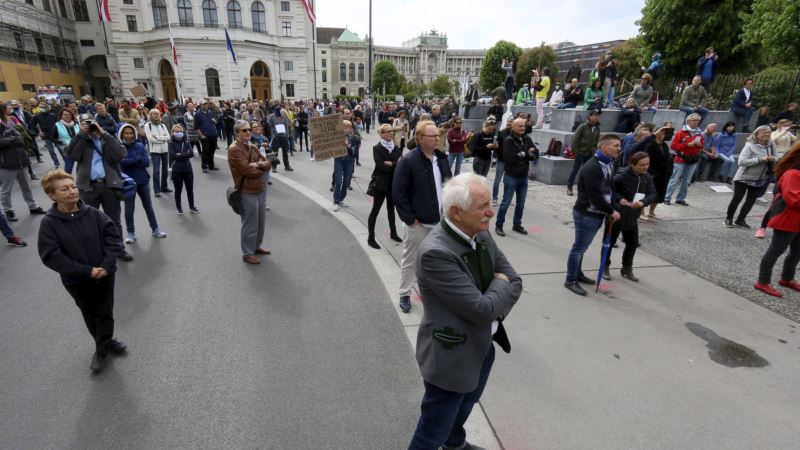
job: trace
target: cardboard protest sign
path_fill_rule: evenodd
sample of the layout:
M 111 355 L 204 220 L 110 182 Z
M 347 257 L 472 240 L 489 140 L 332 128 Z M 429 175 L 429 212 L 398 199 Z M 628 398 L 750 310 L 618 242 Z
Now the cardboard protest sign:
M 343 121 L 341 114 L 332 114 L 323 116 L 310 118 L 308 123 L 311 142 L 314 152 L 315 161 L 320 161 L 347 155 L 347 148 L 345 142 L 345 133 Z
M 137 84 L 137 85 L 131 88 L 130 89 L 131 94 L 135 97 L 144 97 L 148 95 L 148 93 L 145 87 L 141 84 Z

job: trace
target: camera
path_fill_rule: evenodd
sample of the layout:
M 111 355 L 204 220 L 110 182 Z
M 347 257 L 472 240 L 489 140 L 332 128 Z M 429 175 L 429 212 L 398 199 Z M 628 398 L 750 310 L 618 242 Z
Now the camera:
M 276 152 L 269 152 L 271 153 L 266 153 L 265 156 L 266 160 L 270 162 L 270 165 L 274 168 L 281 164 L 281 162 L 279 158 L 278 157 L 278 153 Z
M 671 141 L 674 135 L 674 128 L 670 128 L 670 129 L 665 130 L 664 136 L 665 141 Z

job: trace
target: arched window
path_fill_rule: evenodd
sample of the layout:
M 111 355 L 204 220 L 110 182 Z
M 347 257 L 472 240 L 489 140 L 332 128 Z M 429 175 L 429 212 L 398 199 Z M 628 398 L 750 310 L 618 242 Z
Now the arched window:
M 168 27 L 168 21 L 167 8 L 164 0 L 152 0 L 152 8 L 154 23 L 155 28 L 161 28 Z
M 347 92 L 345 87 L 341 87 L 340 90 L 340 95 L 347 95 Z
M 237 0 L 232 0 L 227 3 L 228 23 L 229 28 L 242 28 L 242 24 L 241 7 Z
M 327 82 L 327 71 L 326 69 L 322 69 L 321 76 L 321 81 L 323 82 Z
M 179 21 L 180 26 L 194 26 L 193 21 L 192 6 L 190 0 L 178 0 L 177 5 L 178 9 Z
M 204 0 L 202 4 L 203 12 L 204 26 L 210 28 L 216 28 L 218 25 L 217 7 L 214 0 Z
M 349 66 L 349 81 L 355 81 L 355 65 L 354 63 L 350 63 Z
M 205 73 L 207 88 L 207 97 L 219 97 L 221 94 L 219 79 L 219 75 L 217 69 L 210 68 L 206 69 Z
M 345 63 L 341 63 L 339 69 L 339 80 L 342 81 L 346 81 L 346 67 Z
M 363 63 L 360 63 L 358 67 L 358 80 L 359 82 L 363 82 L 365 78 L 364 65 Z
M 254 31 L 259 32 L 266 33 L 266 20 L 265 9 L 263 5 L 260 1 L 257 1 L 252 4 L 251 8 L 252 20 L 252 27 Z
M 364 87 L 360 87 L 358 90 L 358 96 L 363 98 L 365 95 L 365 89 Z

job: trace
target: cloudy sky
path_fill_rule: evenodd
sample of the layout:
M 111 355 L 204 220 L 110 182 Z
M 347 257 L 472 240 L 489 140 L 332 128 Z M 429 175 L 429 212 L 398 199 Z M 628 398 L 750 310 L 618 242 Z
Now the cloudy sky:
M 542 42 L 553 43 L 568 40 L 579 45 L 633 37 L 638 31 L 635 23 L 646 0 L 608 0 L 596 3 L 574 0 L 373 0 L 373 31 L 375 44 L 398 46 L 403 42 L 433 28 L 447 34 L 449 49 L 471 49 L 488 48 L 501 39 L 511 41 L 522 47 L 534 47 Z M 321 27 L 347 27 L 363 38 L 368 32 L 368 0 L 315 0 L 317 25 Z

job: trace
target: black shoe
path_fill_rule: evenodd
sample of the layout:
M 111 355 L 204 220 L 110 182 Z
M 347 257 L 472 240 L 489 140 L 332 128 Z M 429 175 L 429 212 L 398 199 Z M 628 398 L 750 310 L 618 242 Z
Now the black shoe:
M 159 192 L 155 192 L 154 195 L 154 197 L 160 197 L 161 195 L 161 193 Z M 205 169 L 204 172 L 206 172 Z
M 357 162 L 356 164 L 357 166 L 361 166 L 361 164 Z
M 42 207 L 37 206 L 37 207 L 30 209 L 30 214 L 39 215 L 47 214 L 46 213 L 46 211 L 41 208 Z
M 171 193 L 174 191 L 170 189 L 162 189 L 161 192 L 164 193 Z
M 285 170 L 288 171 L 294 171 L 294 169 L 290 167 L 286 167 Z
M 514 225 L 513 227 L 512 225 L 512 230 L 521 234 L 526 235 L 528 234 L 528 232 L 523 226 L 519 225 Z
M 6 218 L 9 222 L 17 222 L 18 220 L 17 216 L 13 210 L 8 210 L 4 211 Z
M 127 345 L 120 341 L 114 338 L 109 345 L 109 350 L 112 354 L 116 355 L 120 355 L 126 352 Z
M 725 181 L 727 183 L 725 184 L 731 185 L 732 183 L 732 179 L 731 177 L 727 177 Z
M 406 295 L 400 297 L 399 306 L 402 312 L 406 313 L 410 313 L 411 307 L 410 296 Z
M 627 266 L 629 267 L 625 267 L 621 268 L 621 274 L 623 277 L 628 279 L 634 282 L 639 282 L 639 280 L 634 274 L 631 266 Z
M 270 181 L 268 181 L 268 185 L 272 185 L 273 183 Z
M 734 221 L 734 225 L 738 227 L 747 229 L 751 229 L 751 225 L 750 227 L 745 221 L 740 219 L 735 222 Z
M 580 286 L 577 282 L 564 282 L 564 287 L 576 294 L 581 296 L 585 296 L 587 295 L 587 291 Z
M 596 284 L 596 280 L 587 277 L 585 274 L 581 273 L 578 278 L 578 282 L 590 285 L 594 285 Z
M 330 188 L 330 192 L 333 192 L 334 191 L 334 187 L 332 185 Z
M 689 204 L 684 200 L 677 200 L 675 203 L 679 205 L 685 206 L 689 206 Z
M 347 190 L 353 190 L 353 189 L 350 185 L 349 187 L 348 185 Z
M 90 368 L 94 374 L 98 374 L 100 372 L 105 368 L 107 361 L 106 355 L 100 355 L 97 353 L 95 353 L 92 358 L 91 365 L 90 363 Z
M 498 226 L 495 230 L 495 233 L 500 236 L 506 236 L 505 232 L 504 232 L 503 228 Z
M 31 181 L 32 180 L 39 180 L 39 177 L 34 174 L 30 174 Z
M 602 277 L 604 280 L 608 280 L 610 281 L 612 279 L 610 274 L 610 270 L 609 267 L 605 267 Z
M 401 243 L 403 242 L 402 238 L 399 237 L 396 233 L 392 233 L 390 236 L 390 239 L 396 242 Z
M 221 170 L 217 167 L 210 167 L 210 170 L 216 171 Z
M 663 204 L 668 206 L 671 205 L 671 201 L 669 199 L 665 199 L 663 202 Z
M 208 173 L 208 169 L 207 168 L 203 168 L 202 171 L 204 173 Z
M 724 221 L 724 225 L 728 228 L 733 228 L 734 226 L 732 220 L 727 219 Z
M 119 255 L 118 254 L 118 259 L 128 262 L 132 261 L 134 259 L 133 256 L 123 249 Z
M 368 238 L 368 242 L 367 240 L 369 246 L 375 249 L 379 249 L 381 248 L 379 244 L 373 239 L 375 238 Z

